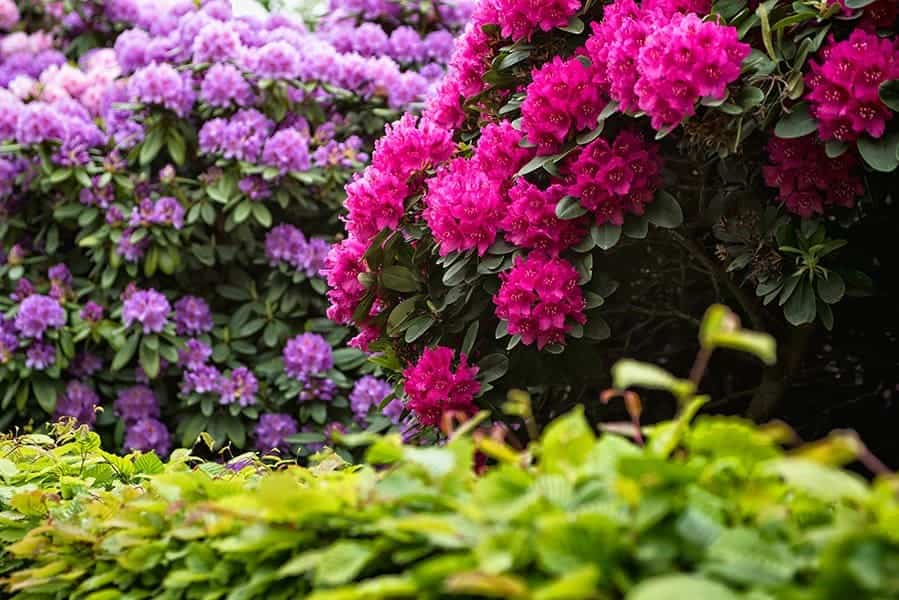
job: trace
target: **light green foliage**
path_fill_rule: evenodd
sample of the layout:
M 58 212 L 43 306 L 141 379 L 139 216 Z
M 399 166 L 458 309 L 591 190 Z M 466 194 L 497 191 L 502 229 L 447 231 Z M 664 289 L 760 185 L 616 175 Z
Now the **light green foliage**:
M 311 468 L 270 466 L 250 458 L 239 471 L 214 463 L 195 464 L 185 453 L 176 453 L 165 466 L 153 455 L 114 456 L 100 450 L 98 436 L 85 430 L 58 429 L 51 435 L 28 435 L 0 440 L 0 575 L 4 597 L 23 599 L 243 599 L 516 598 L 537 600 L 612 599 L 640 600 L 885 599 L 899 597 L 899 480 L 883 478 L 872 485 L 832 464 L 852 459 L 839 438 L 787 453 L 777 443 L 782 430 L 755 427 L 738 420 L 703 416 L 649 429 L 645 448 L 613 434 L 596 435 L 579 410 L 547 426 L 541 440 L 522 453 L 492 439 L 457 435 L 443 447 L 405 447 L 397 436 L 371 437 L 367 457 L 372 466 L 350 466 L 332 454 Z M 479 477 L 472 467 L 478 447 L 498 461 Z

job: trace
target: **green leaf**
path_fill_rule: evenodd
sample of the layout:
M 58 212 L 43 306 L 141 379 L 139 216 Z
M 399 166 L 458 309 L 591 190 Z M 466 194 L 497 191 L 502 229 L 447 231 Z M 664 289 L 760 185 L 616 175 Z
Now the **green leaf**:
M 272 225 L 272 215 L 268 208 L 261 202 L 255 202 L 252 206 L 252 213 L 256 221 L 262 226 L 267 228 Z
M 570 220 L 575 219 L 587 213 L 587 209 L 582 206 L 578 198 L 571 196 L 566 196 L 560 199 L 555 208 L 555 213 L 558 218 L 564 220 Z
M 158 126 L 151 129 L 142 143 L 139 158 L 140 163 L 143 167 L 149 165 L 156 157 L 159 153 L 164 143 L 164 130 Z
M 57 390 L 56 383 L 52 380 L 45 376 L 41 375 L 34 378 L 32 382 L 32 387 L 36 398 L 41 408 L 48 414 L 53 414 L 56 408 L 57 398 Z
M 882 102 L 895 112 L 899 112 L 899 79 L 885 81 L 879 85 L 879 96 Z
M 608 339 L 611 335 L 611 330 L 609 324 L 601 317 L 597 315 L 591 315 L 587 324 L 584 330 L 584 336 L 589 339 L 596 341 L 602 341 Z
M 406 267 L 398 265 L 393 265 L 384 269 L 380 276 L 381 284 L 388 289 L 401 292 L 413 292 L 419 290 L 419 283 L 413 272 Z
M 852 473 L 816 463 L 806 459 L 796 458 L 781 458 L 766 464 L 766 470 L 778 474 L 791 486 L 803 490 L 811 496 L 829 502 L 834 502 L 846 499 L 861 501 L 867 498 L 870 494 L 862 478 Z
M 741 600 L 738 595 L 722 584 L 698 575 L 671 574 L 653 577 L 642 582 L 632 589 L 626 596 L 626 600 Z
M 316 585 L 332 586 L 347 583 L 355 579 L 376 555 L 370 544 L 346 540 L 341 540 L 330 546 L 320 557 L 316 569 L 314 579 Z
M 157 348 L 153 348 L 151 344 L 144 340 L 140 347 L 140 354 L 139 358 L 140 364 L 149 380 L 155 379 L 159 375 L 160 365 L 160 360 L 159 353 Z
M 679 398 L 685 398 L 694 392 L 695 387 L 692 382 L 676 378 L 667 371 L 654 365 L 627 359 L 616 362 L 612 369 L 613 384 L 616 389 L 625 390 L 634 387 L 667 391 Z
M 507 373 L 509 366 L 509 358 L 504 354 L 497 353 L 486 356 L 477 363 L 479 368 L 478 377 L 482 382 L 489 383 L 495 381 L 503 377 Z
M 516 176 L 522 176 L 542 168 L 546 164 L 554 160 L 555 156 L 553 155 L 548 156 L 536 156 L 523 166 L 521 168 L 516 174 Z
M 868 136 L 860 138 L 857 142 L 859 152 L 866 163 L 872 168 L 881 172 L 893 172 L 899 165 L 899 132 L 894 132 L 878 139 L 874 139 Z
M 620 239 L 622 231 L 621 227 L 608 224 L 598 226 L 593 226 L 590 233 L 598 247 L 603 250 L 608 250 L 617 244 Z
M 775 136 L 782 138 L 789 139 L 802 137 L 816 131 L 817 127 L 817 123 L 810 113 L 807 103 L 801 102 L 793 106 L 792 111 L 781 119 L 775 126 Z
M 784 306 L 784 313 L 787 320 L 792 325 L 797 326 L 813 322 L 816 316 L 816 297 L 811 284 L 804 277 Z
M 578 35 L 583 33 L 585 27 L 584 23 L 580 18 L 576 16 L 572 16 L 569 21 L 566 25 L 558 28 L 559 29 L 566 32 Z
M 596 439 L 592 429 L 585 419 L 582 406 L 577 406 L 573 411 L 549 424 L 545 429 L 541 440 L 542 454 L 542 466 L 546 473 L 559 473 L 564 474 L 577 471 L 583 465 L 593 449 Z
M 404 338 L 407 343 L 411 343 L 417 340 L 433 326 L 436 320 L 430 315 L 423 315 L 413 319 L 406 328 Z
M 846 289 L 846 285 L 844 280 L 840 274 L 834 271 L 830 271 L 826 278 L 819 278 L 817 281 L 817 287 L 818 295 L 825 304 L 834 304 L 840 301 L 844 296 Z
M 140 341 L 141 335 L 139 331 L 135 331 L 126 341 L 124 345 L 116 352 L 110 369 L 114 372 L 119 371 L 129 363 L 135 354 L 137 350 Z
M 470 356 L 476 342 L 479 329 L 479 321 L 476 320 L 471 323 L 467 329 L 465 334 L 461 348 L 462 353 Z
M 659 190 L 656 195 L 654 202 L 647 207 L 646 211 L 646 215 L 650 223 L 659 227 L 670 229 L 678 227 L 683 223 L 684 216 L 680 205 L 676 198 L 668 192 L 664 190 Z

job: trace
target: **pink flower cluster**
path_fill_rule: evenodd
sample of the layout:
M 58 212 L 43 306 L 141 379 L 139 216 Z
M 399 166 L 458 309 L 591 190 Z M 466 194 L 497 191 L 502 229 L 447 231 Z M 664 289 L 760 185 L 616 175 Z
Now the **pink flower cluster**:
M 886 123 L 892 116 L 892 112 L 879 98 L 878 89 L 881 82 L 899 78 L 899 48 L 894 40 L 879 37 L 856 28 L 846 40 L 837 43 L 831 38 L 829 44 L 822 52 L 823 62 L 810 61 L 811 71 L 805 80 L 810 91 L 807 96 L 811 106 L 811 112 L 818 121 L 818 133 L 823 140 L 853 141 L 865 133 L 877 139 L 884 134 Z
M 562 220 L 557 217 L 555 211 L 557 203 L 566 195 L 561 185 L 550 186 L 547 190 L 542 190 L 521 177 L 509 191 L 509 203 L 505 217 L 502 222 L 506 240 L 520 247 L 542 251 L 550 255 L 555 256 L 581 241 L 586 233 L 589 226 L 587 216 L 569 220 Z
M 439 246 L 440 254 L 444 256 L 451 252 L 475 249 L 482 257 L 495 240 L 504 211 L 504 200 L 494 181 L 488 178 L 475 161 L 458 157 L 441 169 L 435 177 L 429 180 L 423 216 Z
M 557 56 L 534 72 L 526 91 L 527 95 L 522 107 L 522 128 L 530 142 L 536 145 L 540 154 L 551 154 L 557 151 L 572 130 L 591 130 L 597 125 L 597 118 L 605 103 L 603 89 L 594 83 L 592 70 L 577 58 L 563 59 Z
M 696 102 L 705 97 L 719 99 L 724 97 L 727 85 L 739 77 L 742 61 L 750 54 L 751 46 L 740 42 L 736 28 L 705 21 L 692 12 L 680 12 L 704 7 L 700 3 L 656 2 L 638 8 L 632 0 L 617 0 L 608 8 L 606 18 L 594 28 L 594 34 L 585 46 L 592 63 L 595 81 L 608 87 L 611 98 L 617 101 L 623 111 L 632 112 L 637 109 L 648 114 L 656 130 L 674 127 L 695 113 Z
M 508 185 L 508 180 L 525 164 L 533 157 L 534 153 L 533 149 L 519 147 L 522 136 L 520 132 L 513 127 L 508 120 L 487 125 L 482 129 L 474 155 L 474 159 L 479 165 L 482 171 L 492 180 L 498 183 Z
M 772 165 L 763 166 L 763 176 L 767 185 L 778 189 L 778 199 L 785 204 L 787 211 L 805 218 L 822 213 L 828 206 L 853 207 L 856 199 L 864 193 L 864 186 L 860 178 L 852 172 L 859 162 L 849 150 L 836 158 L 828 158 L 824 146 L 813 134 L 798 139 L 783 139 L 772 137 L 767 148 Z
M 585 303 L 578 281 L 579 277 L 575 268 L 567 261 L 538 252 L 532 252 L 525 258 L 517 257 L 512 270 L 500 274 L 501 286 L 494 299 L 496 316 L 508 322 L 508 333 L 520 336 L 523 344 L 530 345 L 536 341 L 539 350 L 548 344 L 562 344 L 574 323 L 585 324 L 587 320 L 584 313 Z
M 475 378 L 479 370 L 477 366 L 468 365 L 466 354 L 460 354 L 457 369 L 453 369 L 454 350 L 446 347 L 438 346 L 425 350 L 418 362 L 404 371 L 405 391 L 409 398 L 408 407 L 417 417 L 420 423 L 426 426 L 438 426 L 442 415 L 449 411 L 458 411 L 469 414 L 475 413 L 474 397 L 480 390 L 480 384 Z
M 368 271 L 364 261 L 364 255 L 372 239 L 384 228 L 397 229 L 405 210 L 405 201 L 422 182 L 415 175 L 448 159 L 453 153 L 455 147 L 450 133 L 427 120 L 406 115 L 399 122 L 387 127 L 385 136 L 376 143 L 371 166 L 347 186 L 347 207 L 346 227 L 350 234 L 348 239 L 332 247 L 322 273 L 326 276 L 329 287 L 328 297 L 330 302 L 328 317 L 338 322 L 348 323 L 366 290 L 358 280 L 358 275 Z M 366 345 L 375 335 L 370 327 L 363 339 L 357 340 L 357 345 Z
M 494 0 L 498 17 L 497 23 L 500 27 L 503 37 L 516 41 L 523 39 L 530 39 L 537 30 L 547 32 L 556 27 L 565 26 L 581 7 L 581 0 Z
M 565 184 L 564 189 L 565 194 L 579 198 L 582 206 L 593 213 L 597 224 L 622 225 L 625 214 L 642 215 L 645 211 L 645 206 L 651 203 L 660 184 L 662 163 L 657 146 L 635 133 L 623 130 L 610 145 L 604 138 L 598 138 L 584 147 L 564 165 Z

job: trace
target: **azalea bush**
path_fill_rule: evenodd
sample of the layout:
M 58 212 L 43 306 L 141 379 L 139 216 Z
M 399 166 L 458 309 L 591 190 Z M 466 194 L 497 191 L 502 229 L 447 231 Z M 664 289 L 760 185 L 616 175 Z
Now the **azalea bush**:
M 348 346 L 350 331 L 325 319 L 325 281 L 319 273 L 333 236 L 339 231 L 345 184 L 368 160 L 374 138 L 390 120 L 421 105 L 443 71 L 450 41 L 466 16 L 465 3 L 436 3 L 417 9 L 398 2 L 378 5 L 384 23 L 379 31 L 388 44 L 363 49 L 351 46 L 361 14 L 354 2 L 334 2 L 331 19 L 319 31 L 296 15 L 275 12 L 264 19 L 233 16 L 228 2 L 142 2 L 67 3 L 60 28 L 5 36 L 0 100 L 0 424 L 3 429 L 69 416 L 101 430 L 107 447 L 168 452 L 173 446 L 192 445 L 200 432 L 210 433 L 216 445 L 310 454 L 335 431 L 399 424 L 402 408 L 384 404 L 391 387 L 373 376 L 362 351 Z M 113 34 L 106 46 L 79 53 L 66 33 L 77 15 Z
M 478 425 L 484 414 L 453 431 L 444 447 L 403 446 L 400 435 L 357 434 L 341 438 L 342 443 L 366 447 L 367 465 L 350 466 L 328 451 L 307 468 L 246 455 L 224 464 L 199 462 L 180 449 L 165 464 L 153 454 L 118 456 L 100 450 L 100 437 L 85 428 L 57 425 L 51 432 L 0 439 L 0 534 L 5 544 L 0 560 L 0 584 L 9 598 L 193 597 L 358 599 L 443 597 L 549 599 L 624 598 L 631 600 L 774 598 L 892 598 L 899 594 L 898 481 L 878 464 L 855 436 L 845 433 L 787 451 L 780 446 L 793 435 L 782 424 L 760 428 L 738 419 L 694 415 L 709 398 L 695 395 L 695 380 L 680 379 L 652 365 L 629 361 L 616 365 L 613 380 L 633 408 L 640 404 L 634 388 L 670 389 L 681 407 L 677 419 L 651 427 L 603 425 L 608 431 L 598 437 L 581 409 L 556 419 L 523 448 L 496 429 Z M 701 334 L 703 352 L 735 346 L 768 358 L 774 349 L 771 338 L 739 329 L 732 314 L 718 306 L 709 312 Z M 872 483 L 840 467 L 856 458 L 881 473 Z M 508 404 L 518 414 L 529 412 L 528 394 L 517 390 Z
M 600 348 L 610 360 L 641 344 L 659 351 L 660 359 L 683 363 L 678 331 L 657 334 L 671 320 L 692 328 L 711 299 L 729 298 L 755 327 L 775 330 L 784 341 L 784 362 L 768 371 L 763 389 L 780 395 L 812 326 L 831 329 L 844 296 L 869 294 L 873 283 L 866 273 L 877 261 L 847 245 L 854 226 L 888 205 L 897 181 L 899 53 L 895 37 L 895 2 L 797 3 L 779 1 L 557 0 L 539 2 L 481 1 L 451 62 L 449 73 L 422 118 L 406 115 L 377 142 L 371 165 L 347 187 L 347 237 L 328 257 L 329 317 L 356 326 L 383 367 L 404 373 L 408 407 L 428 426 L 445 411 L 497 407 L 511 382 L 533 386 L 540 415 L 546 420 L 603 384 L 590 357 Z M 772 399 L 760 398 L 749 410 L 764 416 Z

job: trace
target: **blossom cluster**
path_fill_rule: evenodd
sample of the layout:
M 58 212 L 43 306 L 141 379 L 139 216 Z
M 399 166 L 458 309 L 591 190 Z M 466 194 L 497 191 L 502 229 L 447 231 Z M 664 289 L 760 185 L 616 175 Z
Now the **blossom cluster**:
M 460 355 L 454 369 L 454 353 L 451 348 L 443 347 L 426 348 L 418 362 L 404 371 L 405 389 L 408 399 L 408 406 L 417 416 L 420 423 L 426 426 L 437 426 L 445 413 L 453 411 L 471 415 L 475 410 L 474 398 L 481 388 L 476 378 L 478 367 L 469 365 L 465 354 Z

